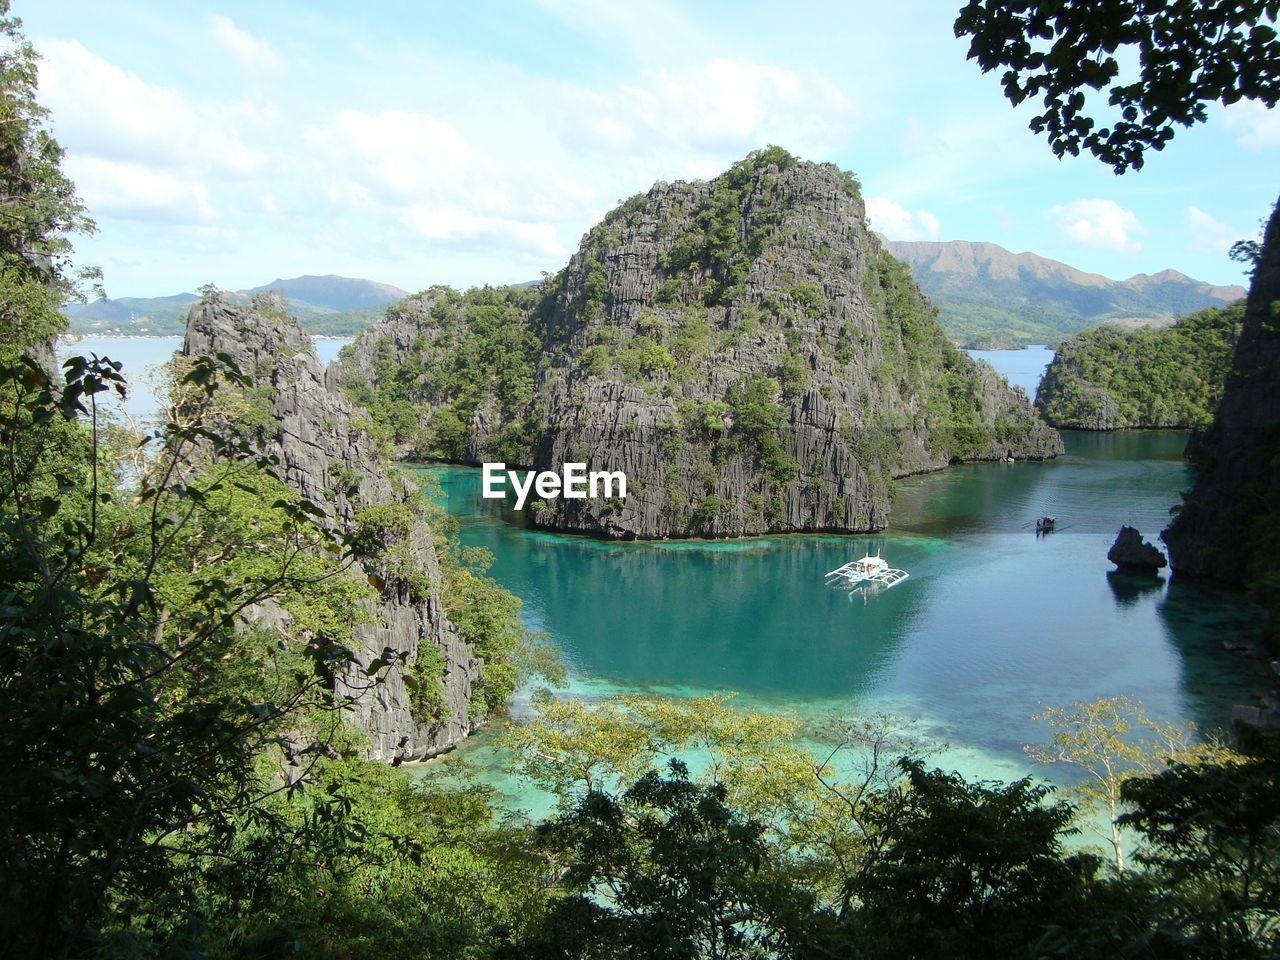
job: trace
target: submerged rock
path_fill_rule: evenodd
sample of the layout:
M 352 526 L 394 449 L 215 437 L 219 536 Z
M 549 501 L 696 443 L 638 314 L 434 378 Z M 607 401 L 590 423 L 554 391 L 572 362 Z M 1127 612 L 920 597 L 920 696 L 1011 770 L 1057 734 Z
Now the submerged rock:
M 1167 565 L 1167 560 L 1161 551 L 1154 545 L 1143 540 L 1139 530 L 1129 526 L 1122 526 L 1115 541 L 1107 554 L 1108 560 L 1123 570 L 1154 573 Z

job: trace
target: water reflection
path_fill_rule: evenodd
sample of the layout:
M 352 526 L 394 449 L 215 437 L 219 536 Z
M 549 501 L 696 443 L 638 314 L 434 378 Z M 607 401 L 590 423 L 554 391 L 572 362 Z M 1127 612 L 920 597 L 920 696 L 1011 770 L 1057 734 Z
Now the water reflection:
M 1178 653 L 1183 679 L 1180 688 L 1183 698 L 1183 713 L 1203 730 L 1221 729 L 1228 725 L 1228 706 L 1238 703 L 1250 703 L 1269 683 L 1265 662 L 1229 652 L 1226 648 L 1238 641 L 1258 637 L 1263 620 L 1263 612 L 1241 596 L 1206 583 L 1175 574 L 1171 577 L 1166 591 L 1156 604 L 1156 610 L 1166 630 L 1167 639 Z
M 1122 522 L 1157 530 L 1186 479 L 1179 434 L 1071 435 L 1066 458 L 1043 464 L 985 464 L 909 479 L 898 486 L 893 535 L 882 537 L 769 537 L 734 541 L 619 544 L 524 529 L 505 523 L 498 503 L 478 500 L 478 471 L 456 468 L 437 470 L 450 511 L 461 518 L 463 542 L 489 547 L 496 556 L 493 575 L 525 600 L 526 620 L 555 638 L 577 678 L 575 687 L 688 693 L 736 689 L 753 705 L 810 715 L 884 710 L 923 719 L 933 737 L 980 748 L 983 763 L 1021 770 L 1023 744 L 1044 739 L 1044 729 L 1030 718 L 1042 707 L 1123 694 L 1141 699 L 1159 719 L 1217 724 L 1255 682 L 1218 649 L 1224 624 L 1211 617 L 1184 617 L 1202 606 L 1222 611 L 1223 597 L 1183 599 L 1163 581 L 1108 575 L 1107 549 Z M 894 589 L 864 596 L 822 583 L 825 572 L 875 549 L 912 576 Z M 1056 513 L 1060 528 L 1050 537 L 1036 537 L 1034 519 Z
M 715 542 L 613 543 L 516 528 L 502 522 L 499 503 L 477 500 L 477 471 L 444 469 L 437 472 L 449 511 L 460 518 L 463 542 L 488 548 L 496 555 L 492 575 L 523 598 L 528 626 L 552 633 L 570 667 L 581 674 L 627 684 L 737 690 L 767 696 L 851 697 L 869 693 L 892 667 L 898 649 L 930 604 L 930 556 L 944 546 L 922 538 L 774 537 Z M 877 550 L 913 572 L 911 581 L 864 597 L 824 582 L 825 574 L 846 561 Z
M 1117 570 L 1107 571 L 1106 578 L 1119 607 L 1132 607 L 1145 595 L 1162 592 L 1166 582 L 1164 578 L 1156 574 L 1146 574 Z

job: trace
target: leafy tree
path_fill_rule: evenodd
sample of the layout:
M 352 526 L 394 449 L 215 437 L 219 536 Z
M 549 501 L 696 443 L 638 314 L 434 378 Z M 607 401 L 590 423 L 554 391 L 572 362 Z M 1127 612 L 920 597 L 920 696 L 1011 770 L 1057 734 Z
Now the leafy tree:
M 0 389 L 13 400 L 0 412 L 0 583 L 0 650 L 0 765 L 11 773 L 0 807 L 4 902 L 0 927 L 19 952 L 43 957 L 79 954 L 91 941 L 129 936 L 112 917 L 132 902 L 185 901 L 190 871 L 205 858 L 218 858 L 248 818 L 272 820 L 266 800 L 297 785 L 258 763 L 288 731 L 293 740 L 323 744 L 340 730 L 331 672 L 345 660 L 355 609 L 354 584 L 341 585 L 345 551 L 314 520 L 320 511 L 270 477 L 270 463 L 196 419 L 168 423 L 157 437 L 158 455 L 133 492 L 118 491 L 102 434 L 97 402 L 104 391 L 125 388 L 115 363 L 71 358 L 61 389 L 30 360 L 0 369 Z M 248 609 L 277 602 L 298 631 L 294 643 L 284 644 L 238 624 Z M 194 363 L 181 386 L 208 397 L 237 370 L 207 361 Z
M 224 860 L 207 862 L 198 879 L 201 896 L 190 917 L 201 934 L 191 945 L 215 957 L 293 956 L 313 960 L 336 960 L 356 956 L 392 956 L 425 960 L 488 957 L 511 939 L 521 940 L 540 919 L 552 880 L 547 862 L 522 824 L 506 825 L 494 814 L 491 791 L 475 784 L 415 783 L 401 770 L 350 757 L 320 760 L 311 772 L 307 791 L 271 800 L 288 832 L 249 822 L 237 832 Z
M 11 363 L 25 350 L 40 348 L 66 324 L 58 310 L 68 297 L 79 296 L 82 282 L 99 278 L 96 270 L 76 271 L 71 264 L 70 233 L 92 234 L 94 226 L 70 181 L 61 170 L 63 150 L 47 130 L 47 111 L 36 102 L 38 56 L 21 32 L 22 20 L 9 16 L 10 0 L 0 0 L 0 323 L 9 333 L 0 345 L 0 360 Z
M 786 452 L 783 442 L 783 431 L 786 421 L 786 410 L 777 402 L 780 389 L 777 381 L 759 372 L 744 377 L 732 386 L 725 396 L 733 415 L 732 435 L 745 441 L 754 451 L 758 465 L 773 482 L 786 483 L 792 476 L 796 468 L 795 462 Z
M 969 0 L 955 21 L 956 37 L 971 37 L 969 55 L 985 72 L 1004 67 L 1002 82 L 1007 98 L 1015 105 L 1040 96 L 1045 111 L 1031 120 L 1032 131 L 1045 134 L 1056 155 L 1077 155 L 1084 148 L 1120 173 L 1143 166 L 1145 150 L 1161 150 L 1177 128 L 1207 120 L 1207 103 L 1231 104 L 1247 98 L 1273 107 L 1280 98 L 1280 45 L 1274 27 L 1280 7 L 1271 0 L 1220 3 L 1203 0 L 1175 3 L 1153 0 L 1094 2 L 1088 0 Z M 1125 76 L 1123 64 L 1131 57 L 1137 60 L 1136 76 Z M 1090 101 L 1091 91 L 1107 92 L 1106 107 Z
M 645 776 L 661 774 L 674 760 L 692 767 L 694 783 L 723 789 L 724 800 L 735 810 L 767 827 L 765 837 L 779 865 L 829 909 L 848 908 L 848 881 L 881 843 L 883 824 L 870 815 L 903 787 L 904 774 L 887 760 L 893 750 L 920 749 L 896 718 L 881 716 L 829 723 L 821 738 L 832 746 L 824 759 L 793 743 L 799 728 L 793 718 L 734 709 L 727 695 L 693 698 L 622 697 L 594 704 L 545 698 L 535 704 L 535 717 L 511 729 L 504 738 L 518 772 L 557 797 L 561 813 L 575 809 L 585 796 L 595 794 L 617 802 Z
M 1121 817 L 1122 824 L 1138 831 L 1146 842 L 1137 856 L 1158 896 L 1151 899 L 1156 930 L 1146 940 L 1165 956 L 1208 957 L 1273 957 L 1280 953 L 1280 769 L 1274 757 L 1259 756 L 1235 763 L 1177 763 L 1154 776 L 1129 780 L 1122 788 L 1123 799 L 1135 809 Z
M 1125 871 L 1124 840 L 1121 824 L 1125 809 L 1123 793 L 1126 782 L 1136 777 L 1151 776 L 1171 762 L 1198 757 L 1222 762 L 1230 758 L 1230 752 L 1216 743 L 1195 743 L 1195 725 L 1179 726 L 1152 720 L 1139 702 L 1119 695 L 1089 703 L 1079 701 L 1065 708 L 1047 708 L 1035 717 L 1053 730 L 1050 744 L 1025 748 L 1029 756 L 1041 763 L 1064 763 L 1082 770 L 1086 778 L 1072 791 L 1089 805 L 1100 808 L 1108 817 L 1110 842 L 1117 872 Z
M 794 955 L 787 935 L 802 936 L 813 911 L 813 897 L 789 882 L 776 866 L 765 838 L 765 828 L 728 804 L 723 784 L 696 785 L 683 764 L 672 760 L 666 778 L 650 770 L 618 797 L 591 791 L 570 810 L 537 828 L 539 844 L 553 856 L 568 858 L 561 884 L 568 895 L 553 900 L 536 931 L 513 955 L 532 957 L 614 957 L 631 953 L 648 958 L 724 958 Z
M 1066 855 L 1061 840 L 1074 832 L 1072 806 L 1062 801 L 1048 802 L 1049 789 L 1023 780 L 1007 785 L 965 782 L 959 775 L 927 770 L 919 760 L 904 759 L 900 763 L 910 782 L 899 803 L 887 805 L 872 814 L 885 833 L 884 845 L 852 882 L 851 892 L 856 908 L 842 923 L 841 931 L 848 949 L 876 958 L 1034 956 L 1034 944 L 1055 928 L 1080 925 L 1098 859 L 1085 854 Z
M 798 728 L 795 721 L 784 716 L 751 713 L 731 708 L 727 694 L 693 698 L 622 697 L 591 705 L 577 700 L 539 699 L 532 719 L 511 729 L 505 739 L 517 758 L 517 770 L 541 787 L 554 794 L 565 809 L 589 792 L 617 798 L 647 774 L 663 768 L 670 760 L 698 758 L 707 782 L 726 786 L 730 800 L 758 813 L 813 773 L 814 765 L 810 755 L 787 744 Z

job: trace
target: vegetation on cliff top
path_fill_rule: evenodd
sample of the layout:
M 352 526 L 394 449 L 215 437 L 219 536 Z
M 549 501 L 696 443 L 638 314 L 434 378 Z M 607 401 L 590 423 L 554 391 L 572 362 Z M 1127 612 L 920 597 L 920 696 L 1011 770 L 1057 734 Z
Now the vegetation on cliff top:
M 537 302 L 536 292 L 523 287 L 475 288 L 462 293 L 438 285 L 388 308 L 389 319 L 403 319 L 416 336 L 400 356 L 388 335 L 376 329 L 366 337 L 372 337 L 368 377 L 354 364 L 356 345 L 344 346 L 339 359 L 344 368 L 343 389 L 352 400 L 366 409 L 387 438 L 413 459 L 467 460 L 473 420 L 482 404 L 492 399 L 496 448 L 512 462 L 522 462 L 533 428 L 528 421 L 534 386 L 534 364 L 541 342 L 532 312 Z
M 1211 422 L 1229 373 L 1244 314 L 1242 301 L 1223 308 L 1211 308 L 1179 320 L 1173 327 L 1125 332 L 1103 327 L 1076 336 L 1062 343 L 1044 376 L 1036 398 L 1036 406 L 1050 423 L 1060 427 L 1095 429 L 1138 427 L 1204 428 Z

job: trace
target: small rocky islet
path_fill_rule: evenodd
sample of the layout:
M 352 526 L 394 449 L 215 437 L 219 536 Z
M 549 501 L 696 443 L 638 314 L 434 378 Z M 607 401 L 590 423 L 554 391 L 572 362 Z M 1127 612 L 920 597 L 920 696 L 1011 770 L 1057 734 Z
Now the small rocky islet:
M 883 530 L 889 521 L 889 480 L 966 461 L 1051 458 L 1063 451 L 1060 437 L 1037 416 L 1026 396 L 951 344 L 906 267 L 890 255 L 869 227 L 857 179 L 832 165 L 799 161 L 779 148 L 754 152 L 712 181 L 661 183 L 621 204 L 589 232 L 567 266 L 535 289 L 430 290 L 403 301 L 345 351 L 334 373 L 350 397 L 370 410 L 405 457 L 557 470 L 565 461 L 626 473 L 631 488 L 625 501 L 538 500 L 528 512 L 536 526 L 618 539 L 737 536 L 789 532 Z

